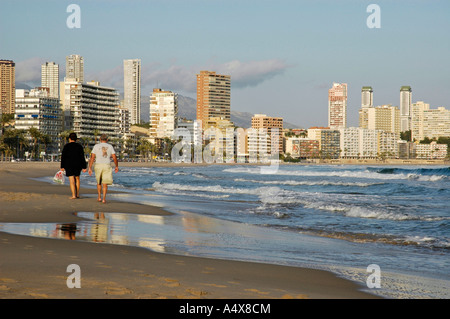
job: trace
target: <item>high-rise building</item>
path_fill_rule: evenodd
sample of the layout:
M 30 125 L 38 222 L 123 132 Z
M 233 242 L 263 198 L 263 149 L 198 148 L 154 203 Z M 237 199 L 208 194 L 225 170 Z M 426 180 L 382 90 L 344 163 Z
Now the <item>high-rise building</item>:
M 50 97 L 59 98 L 59 65 L 54 62 L 47 62 L 41 65 L 41 87 L 44 87 L 49 88 L 49 95 Z
M 227 120 L 230 120 L 230 104 L 231 80 L 229 75 L 220 75 L 210 71 L 201 71 L 197 76 L 197 120 L 202 123 L 210 118 L 214 118 L 216 117 Z
M 95 137 L 97 133 L 108 135 L 110 139 L 116 138 L 120 138 L 120 130 L 119 95 L 116 89 L 102 86 L 97 82 L 82 83 L 77 81 L 65 79 L 67 80 L 61 83 L 61 100 L 66 120 L 64 129 L 74 131 L 81 138 L 90 138 L 93 144 L 95 141 Z M 68 117 L 71 121 L 66 121 Z
M 367 109 L 367 126 L 365 128 L 390 132 L 400 134 L 400 112 L 397 106 L 386 105 L 382 106 L 373 107 Z
M 66 78 L 69 79 L 74 79 L 75 81 L 83 83 L 84 81 L 84 60 L 82 56 L 74 54 L 73 54 L 66 57 Z
M 340 128 L 345 128 L 347 125 L 347 83 L 333 83 L 333 88 L 329 89 L 328 102 L 328 126 L 333 129 Z
M 177 127 L 178 107 L 178 94 L 171 91 L 163 90 L 156 87 L 150 97 L 150 136 L 158 138 L 173 137 Z
M 368 86 L 363 86 L 361 92 L 361 108 L 366 108 L 373 107 L 373 91 L 372 87 Z
M 59 135 L 61 133 L 63 125 L 62 113 L 59 98 L 50 96 L 49 89 L 47 88 L 36 88 L 31 90 L 23 90 L 25 89 L 16 90 L 15 123 L 15 128 L 27 130 L 33 127 L 39 130 L 40 132 L 49 136 L 51 140 L 49 147 L 51 152 L 55 153 L 59 151 L 60 142 Z
M 412 95 L 412 91 L 410 86 L 402 86 L 400 90 L 400 115 L 401 119 L 400 128 L 401 132 L 407 131 L 411 129 L 411 115 Z
M 426 103 L 422 101 L 418 101 L 418 102 L 412 104 L 411 107 L 411 141 L 417 140 L 416 141 L 418 142 L 424 139 L 425 135 L 424 134 L 424 111 L 426 111 L 430 109 L 430 104 Z
M 15 105 L 15 63 L 10 60 L 0 60 L 0 109 L 3 114 L 10 114 L 14 113 Z
M 252 128 L 257 130 L 260 132 L 264 132 L 267 136 L 267 150 L 268 154 L 272 154 L 272 150 L 278 150 L 279 155 L 283 153 L 283 118 L 279 117 L 270 117 L 264 114 L 255 114 L 252 118 L 251 122 Z M 272 145 L 270 141 L 278 141 L 276 145 Z
M 140 96 L 141 84 L 141 59 L 129 59 L 124 61 L 124 107 L 129 109 L 130 115 L 131 124 L 139 124 L 141 120 L 140 104 L 141 104 Z

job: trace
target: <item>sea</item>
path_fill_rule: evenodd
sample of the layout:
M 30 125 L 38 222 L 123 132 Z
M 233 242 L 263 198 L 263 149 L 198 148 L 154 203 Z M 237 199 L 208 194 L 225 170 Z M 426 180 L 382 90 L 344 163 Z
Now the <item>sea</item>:
M 269 170 L 264 166 L 239 164 L 187 165 L 181 166 L 141 167 L 121 167 L 120 172 L 114 175 L 114 184 L 109 188 L 121 192 L 107 194 L 110 199 L 140 203 L 161 207 L 175 214 L 168 216 L 131 215 L 126 212 L 95 214 L 91 212 L 77 212 L 85 221 L 73 225 L 43 224 L 1 224 L 0 230 L 28 235 L 67 239 L 67 230 L 72 229 L 73 239 L 115 244 L 138 246 L 164 253 L 259 262 L 327 270 L 359 284 L 362 290 L 387 298 L 400 299 L 446 299 L 450 297 L 450 166 L 326 165 L 283 164 Z M 82 174 L 82 184 L 95 187 L 94 177 Z

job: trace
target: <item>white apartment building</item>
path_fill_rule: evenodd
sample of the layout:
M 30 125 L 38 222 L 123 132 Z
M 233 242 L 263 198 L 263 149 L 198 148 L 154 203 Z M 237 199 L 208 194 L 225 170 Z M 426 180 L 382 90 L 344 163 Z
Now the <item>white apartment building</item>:
M 70 126 L 65 128 L 73 131 L 77 134 L 79 138 L 92 138 L 92 144 L 95 140 L 95 132 L 97 131 L 101 134 L 106 134 L 111 139 L 120 137 L 119 101 L 118 100 L 119 94 L 116 89 L 107 87 L 100 86 L 100 82 L 94 82 L 82 83 L 77 81 L 65 79 L 67 81 L 62 82 L 60 91 L 63 108 L 65 115 L 71 117 Z
M 140 98 L 141 92 L 141 59 L 129 59 L 124 61 L 124 106 L 130 110 L 131 124 L 139 124 L 141 120 L 141 116 L 140 107 L 141 102 Z
M 398 133 L 388 132 L 378 130 L 350 127 L 352 128 L 340 129 L 340 142 L 341 152 L 340 156 L 343 158 L 375 158 L 382 154 L 393 157 L 398 157 L 398 143 L 399 135 Z
M 410 130 L 411 120 L 411 115 L 412 95 L 412 91 L 410 86 L 402 86 L 400 90 L 400 118 L 401 116 L 400 128 L 401 132 L 407 131 Z
M 58 152 L 59 144 L 59 135 L 62 130 L 62 110 L 60 106 L 59 98 L 51 97 L 47 88 L 37 88 L 31 90 L 17 89 L 15 95 L 16 95 L 15 104 L 15 128 L 20 129 L 27 130 L 33 127 L 39 130 L 40 132 L 49 136 L 51 140 L 50 148 L 52 152 Z
M 362 87 L 361 94 L 361 108 L 366 108 L 373 107 L 373 91 L 372 87 L 368 86 L 364 86 L 366 87 Z
M 66 57 L 66 77 L 67 79 L 71 79 L 82 83 L 84 82 L 84 59 L 81 55 L 73 54 Z
M 416 158 L 425 159 L 444 159 L 447 155 L 448 144 L 438 144 L 434 141 L 429 144 L 422 144 L 416 143 L 415 146 Z
M 423 133 L 424 137 L 435 138 L 442 137 L 440 136 L 450 137 L 450 110 L 448 110 L 443 107 L 439 107 L 435 109 L 424 110 L 423 121 Z
M 450 110 L 448 110 L 443 107 L 439 107 L 436 109 L 430 109 L 430 104 L 421 101 L 412 104 L 412 119 L 411 123 L 412 139 L 416 141 L 420 141 L 427 137 L 431 139 L 433 138 L 446 137 L 450 137 Z
M 44 87 L 49 89 L 49 96 L 52 97 L 60 99 L 59 98 L 59 65 L 54 62 L 47 62 L 41 65 L 41 87 Z
M 171 91 L 166 91 L 158 88 L 154 89 L 150 97 L 150 136 L 154 138 L 173 138 L 175 129 L 177 128 L 178 108 L 178 94 Z

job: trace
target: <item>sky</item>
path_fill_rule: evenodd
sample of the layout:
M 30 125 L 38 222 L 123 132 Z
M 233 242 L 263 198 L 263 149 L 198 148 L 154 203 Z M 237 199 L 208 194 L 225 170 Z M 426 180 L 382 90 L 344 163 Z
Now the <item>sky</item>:
M 60 65 L 61 81 L 65 74 L 65 56 L 78 53 L 84 57 L 86 81 L 94 80 L 123 92 L 123 59 L 141 59 L 142 76 L 141 95 L 150 95 L 153 88 L 158 87 L 196 98 L 196 74 L 204 69 L 231 76 L 231 110 L 236 111 L 258 113 L 279 117 L 300 127 L 327 126 L 328 92 L 334 82 L 348 84 L 348 126 L 358 126 L 358 111 L 361 105 L 361 86 L 373 86 L 375 105 L 391 104 L 398 106 L 401 86 L 411 85 L 413 102 L 425 101 L 433 108 L 443 106 L 449 109 L 450 63 L 450 1 L 446 0 L 275 0 L 108 0 L 2 0 L 0 12 L 0 59 L 13 60 L 16 64 L 16 81 L 33 86 L 40 86 L 40 64 L 52 60 Z M 72 21 L 74 11 L 66 10 L 71 3 L 80 7 L 79 28 L 69 28 L 66 20 Z M 379 7 L 379 15 L 367 8 L 374 3 Z M 368 20 L 379 23 L 379 28 L 369 28 Z

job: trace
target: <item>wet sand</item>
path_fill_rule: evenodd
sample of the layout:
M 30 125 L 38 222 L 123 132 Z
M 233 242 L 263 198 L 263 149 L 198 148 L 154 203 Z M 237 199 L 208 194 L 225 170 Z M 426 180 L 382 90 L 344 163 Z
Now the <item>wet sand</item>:
M 378 298 L 360 291 L 363 287 L 325 271 L 294 267 L 196 257 L 188 257 L 155 252 L 144 248 L 23 236 L 0 232 L 0 299 L 50 298 L 55 299 L 179 299 L 313 299 L 324 298 L 353 299 Z M 162 208 L 132 203 L 109 201 L 105 204 L 97 202 L 95 197 L 87 197 L 82 195 L 97 193 L 94 189 L 82 188 L 80 199 L 71 200 L 69 185 L 55 185 L 30 179 L 35 178 L 53 176 L 59 168 L 59 163 L 12 163 L 0 162 L 0 223 L 15 222 L 31 222 L 68 223 L 80 220 L 73 212 L 115 212 L 157 215 L 171 214 Z M 78 264 L 81 270 L 81 288 L 67 288 L 67 279 L 71 272 L 66 272 L 69 264 Z M 118 167 L 131 166 L 157 165 L 149 163 L 120 163 Z

